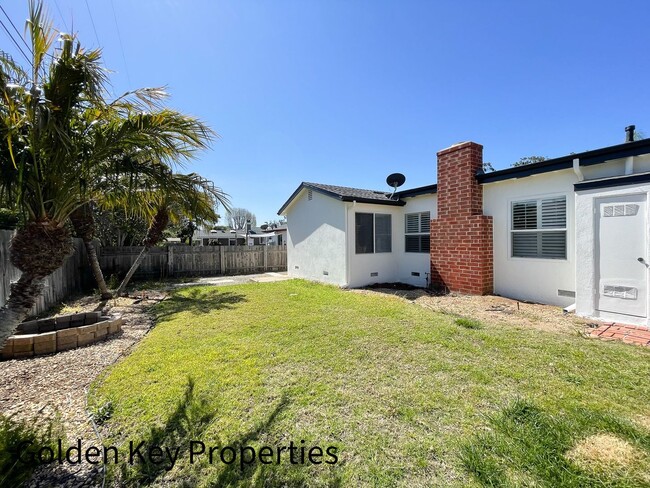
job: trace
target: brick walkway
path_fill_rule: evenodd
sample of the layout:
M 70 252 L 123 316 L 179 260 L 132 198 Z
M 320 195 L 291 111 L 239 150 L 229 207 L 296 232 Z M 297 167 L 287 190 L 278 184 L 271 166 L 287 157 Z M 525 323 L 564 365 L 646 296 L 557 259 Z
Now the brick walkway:
M 639 326 L 611 323 L 609 324 L 604 324 L 593 330 L 589 333 L 593 337 L 598 337 L 605 340 L 622 340 L 623 342 L 650 347 L 650 328 Z

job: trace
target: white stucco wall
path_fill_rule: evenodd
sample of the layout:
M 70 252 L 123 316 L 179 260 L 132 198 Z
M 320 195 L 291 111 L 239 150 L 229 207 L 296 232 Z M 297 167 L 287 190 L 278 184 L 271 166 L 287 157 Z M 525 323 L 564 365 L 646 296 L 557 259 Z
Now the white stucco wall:
M 308 200 L 307 195 L 308 191 L 304 188 L 285 211 L 288 226 L 287 239 L 288 265 L 288 273 L 290 277 L 303 278 L 343 286 L 347 284 L 346 275 L 346 228 L 345 221 L 346 217 L 345 204 L 340 201 L 312 190 L 312 201 Z
M 493 216 L 494 276 L 494 290 L 496 294 L 512 298 L 562 306 L 568 306 L 575 302 L 575 298 L 558 296 L 558 290 L 575 291 L 575 212 L 573 184 L 578 180 L 573 170 L 563 170 L 516 179 L 484 184 L 483 189 L 483 202 L 484 214 Z M 565 195 L 567 199 L 567 259 L 543 259 L 511 257 L 511 202 L 535 198 L 550 197 Z
M 398 272 L 395 281 L 403 282 L 420 287 L 427 287 L 427 277 L 430 272 L 430 253 L 407 253 L 404 251 L 405 247 L 405 215 L 409 213 L 423 212 L 428 211 L 431 213 L 431 219 L 437 218 L 437 194 L 429 194 L 405 199 L 407 203 L 402 209 L 402 215 L 399 223 L 400 239 L 399 237 Z M 419 277 L 412 276 L 411 272 L 416 272 L 421 273 Z
M 349 236 L 347 250 L 349 258 L 349 287 L 360 287 L 375 283 L 401 282 L 423 287 L 426 286 L 427 275 L 430 271 L 430 259 L 428 253 L 405 253 L 405 214 L 417 212 L 430 211 L 432 218 L 435 218 L 437 209 L 437 198 L 434 193 L 405 199 L 406 205 L 402 207 L 369 204 L 347 203 L 348 223 L 348 232 Z M 355 212 L 388 214 L 392 215 L 392 251 L 388 253 L 356 254 L 355 249 Z M 411 276 L 411 272 L 420 272 L 420 277 Z M 370 275 L 377 272 L 377 276 Z
M 577 295 L 576 308 L 576 314 L 587 317 L 618 321 L 640 325 L 649 325 L 648 319 L 626 315 L 620 315 L 604 312 L 599 312 L 596 308 L 596 295 L 598 291 L 598 266 L 596 253 L 597 245 L 595 241 L 597 237 L 597 231 L 596 198 L 646 194 L 646 207 L 650 199 L 650 184 L 637 184 L 624 186 L 580 191 L 576 193 L 576 213 L 582 217 L 576 221 L 576 239 L 577 243 L 576 268 L 576 291 Z M 646 208 L 646 216 L 650 214 Z M 650 300 L 650 296 L 645 299 Z

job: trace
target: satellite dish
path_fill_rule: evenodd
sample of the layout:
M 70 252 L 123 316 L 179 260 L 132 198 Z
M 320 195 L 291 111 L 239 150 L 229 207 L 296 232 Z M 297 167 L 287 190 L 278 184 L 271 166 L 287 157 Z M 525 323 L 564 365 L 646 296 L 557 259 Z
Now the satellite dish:
M 393 188 L 393 192 L 390 196 L 391 199 L 394 196 L 396 189 L 404 184 L 406 180 L 406 178 L 403 174 L 399 173 L 394 173 L 389 175 L 386 179 L 386 183 Z
M 406 178 L 403 174 L 399 173 L 393 173 L 387 177 L 386 181 L 388 185 L 394 188 L 401 186 L 405 183 L 406 179 Z

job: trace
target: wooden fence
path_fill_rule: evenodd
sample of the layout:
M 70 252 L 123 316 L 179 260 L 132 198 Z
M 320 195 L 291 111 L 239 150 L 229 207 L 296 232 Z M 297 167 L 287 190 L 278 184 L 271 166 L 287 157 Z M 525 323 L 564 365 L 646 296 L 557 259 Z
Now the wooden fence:
M 196 276 L 214 276 L 218 275 L 259 273 L 269 271 L 287 271 L 287 253 L 286 246 L 188 246 L 170 245 L 152 248 L 135 275 L 135 279 L 159 279 L 167 277 Z M 81 239 L 74 239 L 75 252 L 66 260 L 64 266 L 45 279 L 44 289 L 31 314 L 38 314 L 59 303 L 72 293 L 89 289 L 96 288 L 87 260 L 87 255 Z M 114 274 L 119 280 L 124 276 L 141 251 L 142 247 L 102 247 L 97 245 L 100 265 L 107 280 Z M 13 231 L 0 230 L 0 307 L 4 305 L 10 294 L 10 285 L 20 277 L 21 272 L 10 263 L 9 247 Z
M 168 245 L 168 246 L 152 248 L 135 275 L 135 279 L 159 279 L 167 277 L 198 276 L 209 276 L 257 273 L 271 271 L 287 271 L 287 253 L 286 246 L 198 246 Z M 102 247 L 99 251 L 100 265 L 107 280 L 112 274 L 120 278 L 124 276 L 143 248 L 139 246 L 131 247 Z
M 32 314 L 38 314 L 59 303 L 69 295 L 74 292 L 80 291 L 88 287 L 92 287 L 94 283 L 87 264 L 87 257 L 83 243 L 80 239 L 74 239 L 75 252 L 65 261 L 64 266 L 45 279 L 43 292 L 32 310 Z M 9 246 L 14 231 L 0 230 L 0 306 L 4 305 L 10 293 L 10 284 L 20 278 L 21 272 L 10 263 Z

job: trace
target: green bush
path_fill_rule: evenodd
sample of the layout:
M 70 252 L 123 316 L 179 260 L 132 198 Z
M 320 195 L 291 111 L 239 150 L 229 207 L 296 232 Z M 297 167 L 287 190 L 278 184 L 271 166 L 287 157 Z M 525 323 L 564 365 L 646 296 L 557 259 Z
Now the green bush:
M 47 446 L 56 450 L 57 440 L 64 436 L 59 422 L 50 422 L 40 427 L 35 426 L 34 422 L 22 422 L 0 415 L 0 486 L 19 486 L 30 478 L 34 470 L 38 465 L 38 461 L 32 459 L 30 455 L 35 453 L 41 448 Z M 25 462 L 18 460 L 19 450 L 25 453 L 21 457 Z M 31 443 L 28 448 L 25 443 Z

